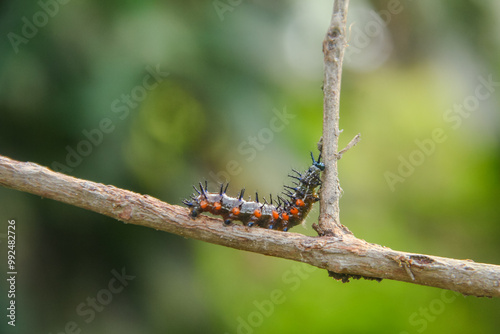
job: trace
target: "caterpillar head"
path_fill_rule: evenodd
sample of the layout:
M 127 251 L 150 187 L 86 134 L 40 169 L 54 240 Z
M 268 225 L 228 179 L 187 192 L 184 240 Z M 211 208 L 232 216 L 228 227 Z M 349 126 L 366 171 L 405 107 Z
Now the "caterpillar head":
M 320 153 L 317 161 L 316 161 L 312 152 L 311 153 L 311 159 L 312 157 L 313 166 L 317 167 L 320 171 L 324 171 L 325 170 L 325 166 L 323 162 L 321 162 L 321 153 Z

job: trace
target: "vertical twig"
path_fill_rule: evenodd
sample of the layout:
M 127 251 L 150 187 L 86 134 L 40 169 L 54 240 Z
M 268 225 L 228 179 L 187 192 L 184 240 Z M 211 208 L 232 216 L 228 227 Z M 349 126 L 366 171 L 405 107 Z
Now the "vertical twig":
M 318 233 L 322 234 L 337 235 L 345 234 L 350 232 L 347 228 L 340 224 L 339 215 L 339 201 L 341 193 L 341 188 L 339 183 L 337 166 L 338 138 L 340 133 L 339 126 L 339 104 L 341 83 L 342 65 L 345 47 L 346 47 L 346 18 L 349 4 L 349 0 L 336 0 L 334 4 L 333 12 L 330 25 L 323 43 L 324 63 L 324 82 L 323 86 L 324 98 L 323 136 L 322 139 L 322 156 L 326 167 L 323 176 L 322 183 L 319 225 Z

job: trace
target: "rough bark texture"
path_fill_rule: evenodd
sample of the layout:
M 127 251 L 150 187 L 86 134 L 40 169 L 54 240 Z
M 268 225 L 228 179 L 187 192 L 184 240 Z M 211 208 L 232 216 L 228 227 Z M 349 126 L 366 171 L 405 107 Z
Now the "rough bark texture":
M 302 262 L 331 271 L 334 277 L 345 280 L 350 277 L 382 278 L 401 281 L 453 290 L 466 295 L 500 297 L 500 266 L 477 263 L 470 260 L 458 260 L 426 255 L 401 252 L 396 251 L 358 239 L 349 234 L 334 236 L 310 237 L 295 233 L 274 231 L 260 228 L 248 228 L 238 225 L 224 226 L 221 220 L 205 216 L 198 217 L 195 221 L 189 217 L 189 211 L 185 208 L 169 204 L 147 195 L 143 195 L 111 186 L 71 177 L 30 162 L 21 162 L 0 156 L 0 185 L 62 202 L 100 213 L 124 222 L 153 228 L 187 237 L 233 248 Z

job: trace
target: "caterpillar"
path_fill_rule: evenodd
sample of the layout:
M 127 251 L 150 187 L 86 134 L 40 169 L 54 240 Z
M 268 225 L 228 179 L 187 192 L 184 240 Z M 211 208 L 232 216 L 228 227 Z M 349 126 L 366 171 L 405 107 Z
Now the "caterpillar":
M 225 225 L 229 225 L 234 221 L 239 221 L 249 227 L 255 226 L 282 231 L 286 231 L 302 222 L 310 211 L 313 204 L 320 200 L 315 190 L 321 184 L 320 175 L 326 166 L 321 161 L 321 153 L 316 161 L 311 151 L 312 164 L 306 172 L 301 173 L 294 169 L 291 170 L 297 175 L 287 175 L 295 181 L 293 186 L 285 186 L 283 193 L 288 199 L 278 196 L 274 202 L 270 194 L 270 204 L 264 197 L 262 204 L 259 200 L 258 192 L 255 196 L 255 201 L 247 201 L 243 199 L 245 188 L 242 189 L 237 197 L 231 197 L 226 194 L 229 184 L 221 183 L 219 192 L 208 192 L 206 180 L 204 186 L 200 181 L 199 189 L 194 186 L 195 193 L 189 198 L 182 201 L 190 210 L 190 215 L 195 219 L 199 214 L 207 212 L 215 215 L 222 216 Z

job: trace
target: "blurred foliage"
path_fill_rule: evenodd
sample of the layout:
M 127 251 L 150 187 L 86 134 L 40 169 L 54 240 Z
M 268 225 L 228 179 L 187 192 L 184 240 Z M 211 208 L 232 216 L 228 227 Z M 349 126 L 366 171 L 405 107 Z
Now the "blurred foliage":
M 61 169 L 67 174 L 148 194 L 177 205 L 189 194 L 191 185 L 205 179 L 214 185 L 219 178 L 231 179 L 231 193 L 245 186 L 249 192 L 277 193 L 291 168 L 304 169 L 322 131 L 322 41 L 331 16 L 332 1 L 121 1 L 73 1 L 62 4 L 53 0 L 37 2 L 6 1 L 1 4 L 0 81 L 0 155 Z M 18 230 L 18 321 L 15 329 L 1 321 L 0 331 L 59 333 L 73 320 L 84 333 L 200 333 L 304 333 L 496 333 L 500 325 L 498 300 L 458 296 L 443 290 L 390 281 L 354 281 L 346 285 L 332 280 L 324 271 L 288 261 L 242 252 L 120 223 L 96 214 L 38 197 L 2 188 L 0 192 L 0 247 L 4 255 L 7 219 L 16 218 Z M 482 78 L 500 82 L 499 2 L 466 0 L 434 2 L 433 1 L 352 1 L 349 13 L 349 44 L 345 60 L 341 104 L 342 147 L 359 131 L 363 140 L 343 157 L 339 165 L 343 191 L 341 220 L 360 238 L 396 249 L 500 264 L 499 96 L 498 86 L 467 115 L 450 120 L 454 106 L 470 102 Z M 123 270 L 136 277 L 91 320 L 77 312 L 78 306 L 107 288 L 114 271 Z M 424 157 L 402 182 L 388 183 L 387 172 L 398 174 L 402 162 L 420 156 Z M 446 139 L 427 147 L 430 153 L 423 153 L 418 143 L 428 143 L 437 128 Z M 294 232 L 315 235 L 310 226 L 317 216 L 317 207 L 304 226 L 295 227 Z M 6 307 L 5 280 L 1 280 L 1 306 Z M 252 137 L 259 143 L 252 149 Z

